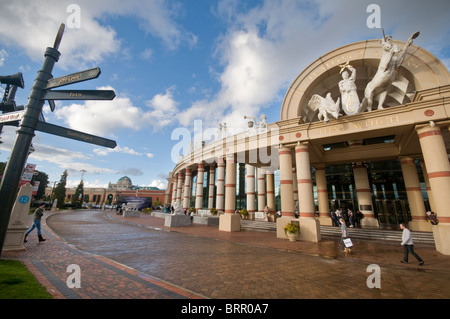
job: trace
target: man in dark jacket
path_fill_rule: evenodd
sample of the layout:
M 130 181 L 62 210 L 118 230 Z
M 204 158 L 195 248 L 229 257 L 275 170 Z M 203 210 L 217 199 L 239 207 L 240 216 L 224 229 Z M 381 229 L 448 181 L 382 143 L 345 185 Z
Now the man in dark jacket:
M 33 224 L 27 232 L 26 231 L 24 242 L 28 242 L 27 241 L 26 239 L 30 232 L 36 228 L 37 228 L 38 238 L 39 238 L 39 242 L 47 240 L 43 238 L 41 232 L 41 218 L 42 218 L 45 207 L 45 204 L 42 204 L 35 210 L 34 215 L 34 219 Z

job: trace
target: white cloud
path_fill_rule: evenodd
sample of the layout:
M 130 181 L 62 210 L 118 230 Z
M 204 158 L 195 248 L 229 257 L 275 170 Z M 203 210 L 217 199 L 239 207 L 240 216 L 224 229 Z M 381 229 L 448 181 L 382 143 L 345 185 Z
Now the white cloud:
M 157 187 L 157 188 L 165 190 L 167 187 L 167 183 L 161 180 L 157 179 L 158 180 L 153 180 L 150 184 L 149 186 L 152 187 Z M 160 198 L 161 201 L 164 199 Z
M 122 153 L 130 155 L 135 155 L 140 156 L 145 154 L 137 152 L 136 151 L 127 147 L 116 146 L 114 149 L 106 148 L 98 148 L 93 150 L 94 153 L 100 156 L 106 156 L 112 153 Z
M 91 181 L 83 180 L 83 186 L 85 189 L 88 188 L 107 188 L 107 183 L 104 183 L 99 180 L 96 180 L 92 182 Z M 68 178 L 67 180 L 66 187 L 69 188 L 75 188 L 79 186 L 80 180 L 74 179 L 76 180 L 72 180 Z
M 167 89 L 165 93 L 157 94 L 150 100 L 145 103 L 150 109 L 150 111 L 146 113 L 146 118 L 148 119 L 148 123 L 153 126 L 154 130 L 158 130 L 175 122 L 178 112 L 179 112 L 178 105 L 173 96 L 174 87 Z
M 4 3 L 0 12 L 0 40 L 9 44 L 13 44 L 25 50 L 26 54 L 33 60 L 38 61 L 42 60 L 43 48 L 47 46 L 52 46 L 60 24 L 65 22 L 69 15 L 66 11 L 69 2 L 63 1 L 19 1 Z M 58 65 L 65 68 L 72 66 L 78 67 L 85 64 L 100 61 L 107 55 L 118 51 L 120 47 L 120 42 L 117 38 L 116 32 L 110 28 L 101 26 L 95 19 L 95 13 L 88 9 L 89 5 L 79 3 L 81 7 L 81 28 L 66 28 L 59 50 L 64 53 L 65 57 Z
M 175 20 L 182 7 L 174 6 L 162 1 L 153 1 L 137 0 L 123 1 L 115 0 L 101 1 L 81 0 L 75 1 L 79 9 L 79 27 L 71 27 L 74 11 L 67 12 L 68 7 L 73 1 L 55 1 L 37 0 L 31 1 L 17 0 L 3 3 L 0 12 L 0 41 L 7 45 L 12 44 L 25 50 L 26 54 L 33 60 L 38 61 L 42 60 L 43 47 L 52 46 L 60 24 L 65 22 L 66 28 L 59 50 L 64 53 L 64 58 L 58 63 L 58 67 L 69 68 L 82 68 L 88 65 L 96 64 L 112 54 L 116 54 L 126 50 L 118 37 L 116 30 L 107 25 L 102 24 L 105 17 L 123 16 L 137 18 L 141 29 L 162 41 L 165 47 L 170 50 L 178 49 L 182 45 L 194 46 L 197 41 L 196 36 L 183 28 Z
M 56 108 L 55 112 L 55 116 L 68 124 L 70 128 L 80 131 L 96 135 L 104 136 L 112 134 L 124 129 L 136 131 L 142 128 L 147 118 L 141 109 L 133 105 L 131 99 L 125 96 L 117 96 L 113 101 L 86 101 L 82 104 L 73 104 Z M 111 87 L 100 87 L 99 90 L 115 90 Z
M 5 61 L 8 56 L 8 55 L 6 51 L 7 50 L 1 49 L 0 50 L 0 66 L 3 66 Z
M 141 58 L 145 60 L 151 60 L 154 53 L 152 49 L 145 49 L 140 55 Z
M 135 106 L 130 98 L 124 95 L 118 94 L 113 87 L 108 86 L 96 88 L 100 90 L 114 90 L 118 96 L 112 101 L 85 101 L 81 104 L 73 104 L 66 106 L 58 106 L 55 110 L 54 114 L 58 120 L 62 120 L 72 129 L 88 133 L 105 137 L 109 135 L 115 135 L 124 130 L 138 131 L 146 128 L 150 125 L 157 131 L 168 125 L 175 123 L 179 112 L 178 105 L 173 96 L 174 88 L 169 88 L 163 93 L 157 94 L 150 100 L 145 103 L 148 108 L 143 109 Z M 112 150 L 97 150 L 100 155 Z M 111 151 L 124 152 L 124 149 L 117 148 Z
M 38 161 L 44 163 L 51 163 L 51 168 L 54 169 L 55 165 L 60 168 L 60 174 L 67 169 L 69 175 L 81 176 L 81 170 L 85 170 L 87 174 L 93 175 L 110 174 L 116 173 L 118 171 L 107 168 L 97 166 L 90 163 L 91 157 L 83 153 L 56 147 L 45 145 L 46 144 L 33 143 L 35 150 L 29 157 L 29 162 L 34 162 Z M 57 179 L 59 180 L 59 175 L 57 176 L 50 176 L 50 180 Z M 46 171 L 47 164 L 43 164 L 42 171 Z

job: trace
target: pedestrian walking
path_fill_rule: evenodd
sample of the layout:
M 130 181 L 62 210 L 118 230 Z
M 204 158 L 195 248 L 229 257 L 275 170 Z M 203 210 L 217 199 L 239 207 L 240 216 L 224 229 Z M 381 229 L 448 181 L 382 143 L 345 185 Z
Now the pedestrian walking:
M 330 211 L 330 216 L 332 220 L 332 225 L 335 226 L 339 227 L 339 223 L 338 218 L 335 212 L 331 210 Z
M 414 250 L 412 236 L 411 231 L 407 228 L 406 227 L 404 223 L 400 223 L 400 227 L 402 230 L 402 240 L 401 245 L 403 245 L 404 249 L 404 257 L 402 261 L 400 262 L 404 263 L 408 263 L 408 254 L 410 253 L 419 261 L 419 265 L 423 265 L 424 263 L 420 256 L 415 253 Z
M 350 224 L 349 228 L 350 226 L 351 228 L 354 227 L 355 216 L 354 215 L 351 209 L 348 209 L 348 217 Z
M 45 207 L 45 204 L 42 204 L 35 210 L 34 215 L 34 219 L 33 224 L 30 228 L 26 233 L 25 235 L 24 242 L 28 242 L 27 241 L 26 239 L 30 232 L 34 230 L 34 228 L 37 228 L 37 232 L 39 241 L 40 242 L 47 240 L 42 237 L 41 228 L 41 219 L 43 215 Z
M 340 219 L 340 224 L 342 235 L 342 240 L 344 244 L 345 247 L 344 250 L 345 253 L 350 253 L 351 251 L 351 247 L 353 246 L 350 237 L 349 239 L 349 235 L 347 227 L 345 222 L 343 218 Z
M 335 214 L 336 216 L 338 221 L 340 221 L 341 217 L 342 219 L 341 213 L 342 215 L 342 212 L 340 208 L 339 208 L 335 210 Z
M 361 226 L 361 221 L 363 218 L 364 217 L 362 213 L 358 210 L 357 210 L 355 214 L 355 221 L 356 227 L 360 228 Z

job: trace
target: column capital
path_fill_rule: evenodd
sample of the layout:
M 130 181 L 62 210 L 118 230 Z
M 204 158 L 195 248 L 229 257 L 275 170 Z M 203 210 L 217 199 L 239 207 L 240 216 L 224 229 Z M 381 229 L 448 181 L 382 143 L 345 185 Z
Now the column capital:
M 410 156 L 399 156 L 398 159 L 400 162 L 400 164 L 415 164 L 415 158 L 414 158 Z
M 295 148 L 290 146 L 284 145 L 280 145 L 278 148 L 279 152 L 282 151 L 291 151 Z
M 236 163 L 236 154 L 232 153 L 233 154 L 227 154 L 226 157 L 226 162 L 229 163 Z
M 305 143 L 298 143 L 295 147 L 295 151 L 296 153 L 301 152 L 309 152 L 309 144 Z
M 318 163 L 313 165 L 316 170 L 325 170 L 326 166 L 326 164 L 324 163 Z
M 364 168 L 365 168 L 366 170 L 367 166 L 364 162 L 356 162 L 352 164 L 353 168 L 353 169 Z
M 419 137 L 419 139 L 430 136 L 437 135 L 442 135 L 441 128 L 440 126 L 435 124 L 434 122 L 430 121 L 430 124 L 426 125 L 419 125 L 415 127 L 417 133 Z

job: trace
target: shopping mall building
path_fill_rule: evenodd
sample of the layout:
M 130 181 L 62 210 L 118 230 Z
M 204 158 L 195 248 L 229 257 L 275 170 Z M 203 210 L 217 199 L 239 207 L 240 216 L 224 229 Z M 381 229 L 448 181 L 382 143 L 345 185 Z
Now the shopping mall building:
M 364 216 L 361 223 L 362 228 L 377 228 L 398 229 L 399 223 L 405 223 L 413 231 L 433 232 L 437 251 L 450 256 L 450 167 L 448 153 L 450 146 L 450 78 L 448 70 L 433 54 L 409 42 L 395 41 L 387 37 L 381 40 L 370 40 L 349 44 L 332 51 L 314 61 L 292 82 L 281 105 L 280 120 L 258 129 L 252 126 L 257 121 L 250 121 L 249 129 L 235 135 L 224 137 L 195 150 L 180 159 L 169 176 L 166 201 L 186 208 L 195 207 L 198 211 L 214 208 L 221 212 L 219 226 L 221 231 L 240 231 L 240 217 L 234 213 L 238 209 L 246 209 L 253 218 L 263 218 L 266 205 L 272 211 L 281 211 L 281 217 L 277 219 L 277 237 L 284 238 L 283 226 L 291 220 L 298 220 L 301 228 L 300 240 L 317 242 L 321 240 L 320 225 L 331 225 L 330 210 L 345 208 L 361 211 Z M 434 227 L 426 220 L 426 212 L 430 210 L 437 214 L 440 223 Z

